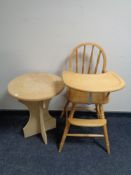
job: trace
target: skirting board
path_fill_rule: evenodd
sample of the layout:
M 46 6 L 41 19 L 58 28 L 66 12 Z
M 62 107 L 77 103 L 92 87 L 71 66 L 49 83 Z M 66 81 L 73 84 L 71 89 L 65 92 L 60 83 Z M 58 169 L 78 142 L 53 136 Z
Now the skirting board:
M 0 109 L 0 117 L 3 115 L 13 114 L 17 114 L 21 116 L 22 114 L 22 116 L 25 115 L 29 115 L 29 111 L 27 110 L 23 110 L 11 109 L 7 110 L 9 109 Z M 115 114 L 117 114 L 117 116 L 121 116 L 121 117 L 124 116 L 130 116 L 131 118 L 131 111 L 105 111 L 105 115 L 107 115 L 107 116 L 111 114 L 114 114 L 114 115 L 111 116 L 116 116 Z M 51 115 L 60 116 L 60 115 L 62 111 L 60 110 L 49 110 L 49 112 Z M 89 115 L 95 112 L 85 111 L 76 111 L 76 113 Z

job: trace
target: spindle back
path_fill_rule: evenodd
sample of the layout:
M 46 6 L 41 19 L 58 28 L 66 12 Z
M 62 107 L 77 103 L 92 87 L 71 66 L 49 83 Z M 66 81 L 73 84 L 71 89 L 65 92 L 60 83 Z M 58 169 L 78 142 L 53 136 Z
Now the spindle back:
M 104 51 L 98 44 L 94 43 L 82 43 L 78 45 L 77 45 L 73 50 L 70 55 L 69 64 L 69 70 L 72 71 L 79 73 L 86 74 L 91 74 L 102 73 L 106 72 L 106 56 Z

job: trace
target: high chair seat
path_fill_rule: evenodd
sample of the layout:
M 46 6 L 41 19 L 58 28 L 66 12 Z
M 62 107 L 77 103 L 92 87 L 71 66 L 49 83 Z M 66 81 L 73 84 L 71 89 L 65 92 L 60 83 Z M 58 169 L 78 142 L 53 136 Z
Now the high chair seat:
M 109 99 L 109 95 L 108 97 L 107 93 L 99 92 L 100 93 L 96 92 L 93 92 L 89 93 L 91 92 L 82 91 L 70 88 L 69 89 L 67 95 L 68 96 L 68 100 L 74 103 L 78 103 L 78 102 L 82 104 L 88 103 L 89 104 L 104 104 L 108 103 Z

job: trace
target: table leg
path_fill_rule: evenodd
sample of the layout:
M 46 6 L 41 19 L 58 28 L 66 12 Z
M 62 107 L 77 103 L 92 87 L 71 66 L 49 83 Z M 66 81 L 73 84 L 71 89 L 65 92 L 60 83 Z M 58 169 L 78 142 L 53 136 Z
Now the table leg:
M 21 102 L 25 105 L 26 105 L 29 110 L 30 115 L 29 118 L 28 122 L 27 123 L 23 129 L 24 135 L 24 137 L 27 137 L 40 133 L 40 123 L 39 114 L 40 116 L 39 111 L 39 102 L 22 101 L 19 102 Z
M 51 129 L 56 128 L 56 119 L 50 116 L 50 113 L 49 115 L 48 110 L 49 100 L 47 100 L 45 101 L 40 103 L 40 122 L 41 134 L 43 139 L 46 145 L 47 143 L 47 138 L 46 131 Z
M 29 110 L 30 113 L 29 120 L 23 129 L 24 133 L 24 137 L 28 137 L 36 134 L 41 133 L 43 139 L 46 145 L 47 143 L 47 138 L 46 131 L 51 129 L 56 128 L 56 122 L 55 118 L 51 117 L 48 112 L 48 110 L 49 100 L 47 100 L 43 102 L 36 102 L 24 101 L 20 101 L 25 105 L 26 105 Z
M 52 130 L 50 129 L 56 128 L 56 119 L 51 116 L 48 111 L 48 108 L 50 100 L 47 100 L 43 102 L 43 118 L 45 123 L 45 127 L 46 131 L 48 130 Z

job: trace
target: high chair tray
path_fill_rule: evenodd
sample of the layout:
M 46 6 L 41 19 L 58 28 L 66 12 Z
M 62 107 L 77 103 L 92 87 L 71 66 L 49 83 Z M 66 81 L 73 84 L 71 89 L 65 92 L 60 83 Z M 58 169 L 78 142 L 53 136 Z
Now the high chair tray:
M 62 75 L 63 76 L 63 80 L 66 86 L 68 86 L 70 88 L 77 90 L 91 92 L 111 92 L 119 90 L 123 88 L 124 88 L 125 84 L 124 80 L 116 73 L 112 71 L 106 72 L 107 73 L 95 74 L 86 74 L 76 73 L 69 71 L 64 71 Z

